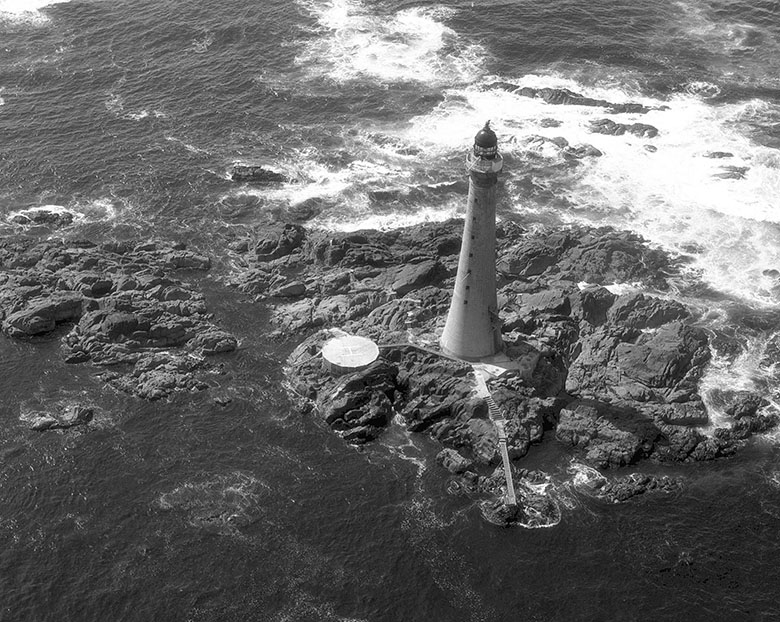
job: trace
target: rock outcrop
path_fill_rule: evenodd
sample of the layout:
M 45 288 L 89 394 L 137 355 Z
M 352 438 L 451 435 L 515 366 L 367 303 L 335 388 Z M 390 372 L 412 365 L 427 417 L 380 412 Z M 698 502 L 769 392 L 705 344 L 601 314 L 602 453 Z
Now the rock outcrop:
M 491 90 L 504 90 L 525 97 L 543 99 L 547 104 L 562 105 L 574 105 L 605 108 L 610 112 L 615 114 L 624 113 L 633 113 L 644 114 L 654 109 L 637 103 L 615 103 L 604 100 L 587 97 L 564 88 L 546 88 L 536 89 L 529 87 L 522 87 L 506 82 L 494 82 L 484 88 Z
M 29 422 L 30 429 L 38 431 L 65 429 L 86 425 L 93 419 L 94 411 L 92 407 L 82 404 L 74 403 L 58 409 L 54 412 L 29 412 L 23 415 L 24 419 Z
M 235 350 L 236 338 L 215 325 L 206 308 L 204 296 L 174 275 L 182 270 L 195 274 L 210 269 L 210 259 L 180 246 L 153 242 L 135 243 L 111 242 L 99 246 L 88 242 L 48 241 L 6 241 L 0 243 L 0 316 L 2 331 L 11 338 L 22 339 L 44 338 L 54 331 L 60 330 L 63 359 L 70 364 L 88 363 L 111 369 L 102 376 L 122 390 L 150 399 L 166 397 L 177 390 L 203 389 L 206 385 L 195 373 L 209 369 L 202 357 Z
M 608 135 L 619 136 L 628 133 L 632 134 L 641 138 L 655 138 L 658 134 L 658 129 L 651 125 L 639 123 L 627 124 L 620 123 L 607 119 L 601 119 L 590 122 L 589 128 L 591 132 Z
M 670 258 L 632 233 L 578 227 L 530 232 L 515 223 L 503 223 L 498 231 L 499 308 L 508 353 L 532 352 L 539 359 L 532 377 L 510 372 L 488 383 L 494 400 L 505 417 L 510 459 L 520 459 L 549 432 L 575 456 L 598 468 L 617 468 L 647 460 L 679 462 L 709 460 L 734 454 L 750 435 L 776 425 L 777 417 L 765 413 L 759 398 L 749 395 L 733 396 L 733 425 L 705 435 L 698 427 L 710 423 L 697 384 L 710 358 L 709 338 L 686 306 L 664 294 L 669 276 L 681 278 Z M 475 395 L 471 365 L 435 353 L 436 340 L 448 311 L 462 223 L 451 221 L 386 232 L 366 231 L 332 234 L 295 229 L 294 243 L 284 245 L 284 253 L 275 256 L 284 228 L 244 245 L 240 255 L 246 266 L 232 282 L 273 306 L 272 320 L 280 336 L 309 332 L 309 336 L 289 359 L 288 376 L 301 401 L 327 425 L 351 443 L 368 443 L 398 421 L 410 432 L 427 434 L 442 446 L 437 461 L 457 479 L 459 488 L 487 492 L 478 480 L 500 463 L 497 435 L 484 400 Z M 332 326 L 372 338 L 380 344 L 380 361 L 351 377 L 330 377 L 317 355 Z M 603 494 L 615 500 L 628 499 L 648 489 L 672 489 L 675 485 L 651 479 L 605 487 Z M 618 295 L 605 286 L 614 283 L 633 283 L 637 289 Z
M 10 217 L 11 222 L 24 226 L 44 226 L 54 229 L 70 226 L 75 220 L 74 213 L 67 210 L 59 209 L 48 209 L 45 207 L 38 207 L 22 210 Z
M 267 166 L 259 165 L 247 165 L 237 164 L 232 166 L 230 172 L 230 176 L 233 181 L 266 185 L 267 184 L 287 182 L 290 179 L 283 173 Z

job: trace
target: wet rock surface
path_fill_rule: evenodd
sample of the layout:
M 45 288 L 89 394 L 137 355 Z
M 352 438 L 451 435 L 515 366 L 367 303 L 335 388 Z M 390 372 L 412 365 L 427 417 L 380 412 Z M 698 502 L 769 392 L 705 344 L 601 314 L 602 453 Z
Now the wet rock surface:
M 231 181 L 244 182 L 263 185 L 275 183 L 280 183 L 289 181 L 289 179 L 285 174 L 270 167 L 262 165 L 252 165 L 236 164 L 231 167 L 230 172 Z
M 752 434 L 775 427 L 778 418 L 764 412 L 759 396 L 733 395 L 732 425 L 706 434 L 698 428 L 710 423 L 697 385 L 710 358 L 709 334 L 697 326 L 696 314 L 667 294 L 668 279 L 679 275 L 672 260 L 634 234 L 612 230 L 573 227 L 529 231 L 511 221 L 499 227 L 497 259 L 500 315 L 509 356 L 532 355 L 539 359 L 531 376 L 511 371 L 488 383 L 494 399 L 506 418 L 509 457 L 517 461 L 548 433 L 584 463 L 607 470 L 644 461 L 683 462 L 707 460 L 733 455 Z M 250 240 L 239 255 L 246 267 L 233 276 L 233 284 L 273 307 L 272 319 L 278 336 L 288 339 L 304 331 L 309 335 L 288 359 L 288 378 L 302 405 L 349 442 L 364 443 L 377 439 L 390 425 L 403 425 L 409 432 L 425 434 L 441 444 L 437 462 L 456 477 L 486 494 L 487 488 L 473 484 L 501 463 L 497 435 L 484 400 L 475 395 L 472 365 L 440 355 L 436 344 L 447 313 L 456 269 L 462 221 L 450 221 L 385 232 L 365 231 L 332 234 L 296 229 L 293 244 L 284 244 L 284 255 L 274 256 L 278 241 L 258 253 Z M 374 339 L 380 345 L 380 358 L 372 367 L 350 376 L 330 376 L 318 353 L 335 328 Z M 667 484 L 652 481 L 616 484 L 603 493 L 619 501 Z M 282 240 L 291 230 L 282 226 L 276 231 L 265 231 L 263 239 Z M 606 284 L 633 283 L 636 289 L 614 294 Z M 296 299 L 281 295 L 286 285 L 301 283 Z
M 94 414 L 94 409 L 88 405 L 77 403 L 73 403 L 57 408 L 52 411 L 34 411 L 23 414 L 23 419 L 28 422 L 31 430 L 42 432 L 48 430 L 63 430 L 79 426 L 85 426 L 92 421 Z
M 58 209 L 32 208 L 21 211 L 10 217 L 10 221 L 16 224 L 24 226 L 46 226 L 54 229 L 71 225 L 74 221 L 74 214 L 70 211 Z
M 99 246 L 83 240 L 0 240 L 0 316 L 2 332 L 10 338 L 26 340 L 60 338 L 62 356 L 66 363 L 79 364 L 89 363 L 105 370 L 101 377 L 121 390 L 149 399 L 165 398 L 178 390 L 198 390 L 207 386 L 200 376 L 210 368 L 204 357 L 234 350 L 238 344 L 236 338 L 217 326 L 208 312 L 203 295 L 179 278 L 187 273 L 200 275 L 210 268 L 210 259 L 181 245 L 153 242 L 109 242 Z
M 625 124 L 616 122 L 610 119 L 599 119 L 591 122 L 589 128 L 591 132 L 608 135 L 619 136 L 629 133 L 642 138 L 655 138 L 658 134 L 658 129 L 651 125 L 640 123 Z
M 522 87 L 506 82 L 494 82 L 484 88 L 492 90 L 504 90 L 524 97 L 541 99 L 549 104 L 560 105 L 576 105 L 594 107 L 602 107 L 615 114 L 624 113 L 633 113 L 644 114 L 653 109 L 638 103 L 616 103 L 594 98 L 590 98 L 565 88 L 545 88 L 537 89 L 529 87 Z
M 772 429 L 778 423 L 760 394 L 725 389 L 714 397 L 730 424 L 705 434 L 700 428 L 710 423 L 697 385 L 710 358 L 712 335 L 699 327 L 696 314 L 669 295 L 669 280 L 682 278 L 673 260 L 632 233 L 577 226 L 530 230 L 507 220 L 497 230 L 497 285 L 505 351 L 511 358 L 533 360 L 530 370 L 510 371 L 487 382 L 494 401 L 504 417 L 509 458 L 517 462 L 542 440 L 559 443 L 571 457 L 599 469 L 615 469 L 647 461 L 687 463 L 734 455 L 752 435 Z M 554 521 L 556 513 L 532 475 L 519 469 L 515 485 L 523 499 L 520 510 L 501 507 L 503 481 L 498 436 L 484 399 L 476 395 L 473 365 L 441 355 L 437 343 L 447 315 L 457 266 L 463 222 L 455 220 L 383 232 L 329 233 L 292 224 L 265 226 L 244 239 L 234 239 L 225 252 L 234 267 L 228 284 L 268 310 L 270 336 L 299 344 L 287 361 L 287 378 L 301 408 L 347 441 L 359 445 L 377 440 L 392 426 L 402 426 L 408 433 L 427 435 L 438 447 L 437 461 L 460 490 L 489 500 L 482 511 L 498 524 Z M 237 349 L 237 339 L 217 324 L 195 282 L 210 269 L 211 259 L 176 243 L 126 241 L 96 245 L 86 240 L 30 240 L 0 240 L 0 327 L 7 338 L 28 341 L 57 339 L 64 363 L 94 366 L 98 377 L 120 390 L 148 400 L 166 399 L 178 391 L 201 391 L 218 368 L 211 357 Z M 381 356 L 370 367 L 352 374 L 334 376 L 324 367 L 320 349 L 336 329 L 376 340 Z M 650 490 L 675 488 L 659 480 L 612 481 L 598 492 L 609 500 L 624 501 Z M 62 429 L 88 423 L 85 413 L 41 412 L 28 420 L 32 430 Z

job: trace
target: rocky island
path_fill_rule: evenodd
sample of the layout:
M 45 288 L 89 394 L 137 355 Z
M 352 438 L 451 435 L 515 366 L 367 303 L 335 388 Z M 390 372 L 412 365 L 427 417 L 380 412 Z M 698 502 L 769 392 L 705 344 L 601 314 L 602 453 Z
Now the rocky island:
M 673 295 L 672 282 L 684 281 L 681 262 L 632 233 L 608 228 L 527 226 L 508 217 L 495 227 L 496 183 L 504 163 L 488 121 L 467 158 L 470 182 L 466 218 L 385 231 L 329 232 L 286 222 L 255 228 L 248 237 L 234 236 L 219 262 L 234 267 L 224 286 L 236 288 L 270 311 L 269 337 L 288 343 L 287 384 L 299 409 L 322 421 L 347 442 L 360 446 L 378 440 L 390 425 L 402 426 L 408 434 L 426 434 L 441 446 L 435 461 L 450 474 L 449 492 L 480 497 L 486 518 L 501 524 L 546 525 L 559 521 L 558 509 L 543 495 L 545 473 L 520 468 L 531 446 L 551 436 L 587 468 L 602 470 L 635 465 L 644 460 L 665 463 L 705 461 L 732 455 L 753 435 L 778 425 L 777 407 L 756 393 L 721 389 L 718 398 L 730 425 L 714 427 L 698 386 L 714 351 L 710 332 L 700 316 Z M 219 372 L 208 357 L 237 349 L 238 339 L 218 326 L 197 289 L 199 276 L 211 269 L 212 259 L 181 244 L 150 240 L 104 242 L 30 235 L 0 241 L 0 328 L 9 338 L 29 340 L 58 331 L 64 363 L 96 366 L 99 377 L 117 389 L 148 400 L 171 398 L 176 392 L 208 390 L 208 375 Z M 594 470 L 589 483 L 592 495 L 617 502 L 651 490 L 676 491 L 679 480 L 634 473 L 607 479 Z M 343 368 L 324 362 L 323 346 L 336 335 L 371 339 L 372 358 L 361 367 Z M 88 404 L 68 404 L 52 412 L 27 413 L 26 419 L 35 431 L 88 425 L 94 413 Z M 232 180 L 266 185 L 284 181 L 279 173 L 258 165 L 234 166 Z M 13 223 L 67 229 L 74 222 L 66 213 L 31 210 Z M 562 104 L 581 97 L 573 92 L 525 89 L 522 95 Z M 609 107 L 603 100 L 582 100 L 583 105 Z M 650 125 L 628 130 L 645 136 Z M 599 156 L 586 148 L 577 157 Z
M 187 250 L 184 245 L 150 241 L 93 243 L 87 240 L 51 239 L 41 240 L 34 238 L 0 240 L 0 315 L 2 331 L 9 338 L 30 340 L 61 330 L 61 353 L 66 363 L 95 365 L 104 380 L 122 391 L 150 400 L 168 397 L 175 391 L 204 389 L 208 386 L 201 378 L 209 373 L 208 355 L 235 350 L 237 339 L 217 327 L 207 311 L 202 294 L 179 278 L 185 273 L 198 274 L 209 269 L 211 260 L 206 256 Z M 60 425 L 58 417 L 52 417 L 51 426 Z
M 519 467 L 530 446 L 550 434 L 585 463 L 604 470 L 643 462 L 686 462 L 710 460 L 734 454 L 751 435 L 777 425 L 777 415 L 767 412 L 760 394 L 724 390 L 720 397 L 733 424 L 705 434 L 701 428 L 710 423 L 697 384 L 711 357 L 710 339 L 695 313 L 669 295 L 669 279 L 679 277 L 679 266 L 668 254 L 650 247 L 636 234 L 604 228 L 571 227 L 549 230 L 507 221 L 497 228 L 499 308 L 505 347 L 511 358 L 535 353 L 537 362 L 531 377 L 509 371 L 490 383 L 491 394 L 506 416 L 509 454 Z M 457 263 L 463 221 L 455 220 L 384 232 L 327 233 L 290 224 L 259 232 L 255 239 L 235 244 L 246 267 L 232 279 L 235 286 L 270 305 L 277 337 L 298 340 L 308 334 L 287 360 L 290 386 L 300 405 L 352 444 L 369 443 L 380 437 L 387 426 L 399 421 L 410 433 L 428 435 L 442 445 L 436 461 L 453 474 L 457 489 L 467 494 L 497 495 L 502 482 L 498 442 L 485 400 L 475 396 L 472 366 L 435 351 L 449 304 Z M 366 369 L 346 376 L 333 376 L 324 369 L 319 350 L 335 329 L 372 338 L 380 346 L 380 359 Z M 598 482 L 593 492 L 611 500 L 622 500 L 649 490 L 676 490 L 679 481 L 634 474 Z M 631 290 L 617 295 L 607 285 L 632 282 Z M 499 516 L 500 521 L 525 520 L 522 502 L 519 513 Z M 539 475 L 518 470 L 522 497 L 523 483 Z M 524 501 L 537 509 L 529 489 Z
M 390 425 L 401 425 L 411 434 L 425 434 L 442 446 L 435 462 L 451 473 L 449 491 L 485 499 L 491 519 L 504 523 L 528 520 L 531 512 L 543 523 L 554 510 L 533 486 L 544 474 L 522 468 L 522 459 L 532 445 L 552 437 L 585 464 L 610 472 L 593 483 L 593 494 L 614 502 L 651 490 L 676 490 L 681 484 L 677 479 L 619 472 L 641 462 L 693 462 L 733 455 L 752 435 L 772 428 L 778 421 L 760 394 L 724 389 L 719 397 L 732 425 L 702 432 L 710 422 L 696 384 L 710 359 L 712 340 L 695 313 L 669 295 L 669 280 L 679 279 L 679 262 L 631 233 L 602 227 L 529 228 L 507 219 L 497 227 L 498 298 L 504 348 L 510 357 L 531 357 L 535 362 L 532 375 L 510 370 L 488 383 L 492 397 L 506 418 L 507 446 L 520 498 L 517 512 L 506 512 L 500 497 L 503 478 L 497 435 L 485 399 L 476 395 L 472 364 L 442 355 L 438 347 L 457 267 L 463 221 L 454 220 L 393 230 L 335 233 L 282 223 L 234 239 L 227 252 L 235 268 L 225 286 L 240 290 L 270 310 L 269 337 L 290 344 L 287 373 L 291 394 L 301 409 L 353 445 L 376 442 Z M 2 332 L 10 339 L 35 340 L 56 334 L 64 362 L 92 366 L 109 385 L 143 399 L 171 399 L 177 392 L 208 390 L 212 355 L 234 351 L 239 341 L 216 324 L 196 286 L 213 259 L 178 244 L 153 241 L 91 243 L 85 240 L 30 238 L 0 241 Z M 378 361 L 360 372 L 338 376 L 326 372 L 319 350 L 336 330 L 373 339 L 381 349 Z M 28 417 L 35 430 L 87 425 L 93 416 L 87 403 Z M 625 293 L 615 293 L 614 283 L 633 283 Z

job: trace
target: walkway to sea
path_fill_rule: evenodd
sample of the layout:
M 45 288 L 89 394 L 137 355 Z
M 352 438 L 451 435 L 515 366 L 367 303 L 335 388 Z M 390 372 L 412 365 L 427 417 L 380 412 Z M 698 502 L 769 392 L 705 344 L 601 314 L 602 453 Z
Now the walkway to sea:
M 516 506 L 517 502 L 512 475 L 507 446 L 506 421 L 503 413 L 498 407 L 492 397 L 486 383 L 487 372 L 479 365 L 473 365 L 477 388 L 477 395 L 485 400 L 488 406 L 490 418 L 495 426 L 498 437 L 500 451 L 502 456 L 506 485 L 505 504 L 508 506 Z

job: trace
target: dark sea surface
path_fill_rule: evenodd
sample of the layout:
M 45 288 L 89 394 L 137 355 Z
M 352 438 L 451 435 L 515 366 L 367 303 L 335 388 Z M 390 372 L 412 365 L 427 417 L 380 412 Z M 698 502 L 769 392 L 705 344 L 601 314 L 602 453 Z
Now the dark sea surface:
M 496 528 L 484 520 L 475 501 L 447 494 L 447 475 L 433 464 L 435 444 L 394 424 L 381 440 L 359 451 L 292 407 L 284 388 L 283 361 L 295 344 L 269 340 L 268 311 L 223 285 L 233 270 L 224 246 L 230 235 L 273 218 L 333 229 L 398 226 L 456 215 L 464 199 L 462 157 L 476 130 L 490 118 L 506 160 L 498 216 L 528 224 L 586 223 L 630 228 L 685 260 L 703 286 L 675 292 L 713 330 L 729 327 L 741 335 L 742 353 L 715 353 L 701 386 L 714 424 L 727 425 L 712 388 L 753 389 L 777 401 L 780 371 L 759 362 L 780 324 L 780 172 L 780 2 L 708 0 L 421 2 L 339 0 L 109 1 L 0 0 L 0 234 L 42 235 L 11 223 L 13 214 L 45 205 L 77 215 L 66 235 L 97 240 L 159 238 L 184 241 L 215 256 L 214 270 L 199 283 L 218 321 L 242 340 L 205 392 L 149 403 L 109 390 L 89 366 L 65 365 L 59 351 L 60 333 L 30 342 L 0 341 L 0 621 L 389 621 L 780 620 L 780 435 L 758 437 L 736 457 L 708 464 L 640 467 L 643 472 L 684 477 L 683 490 L 610 506 L 582 492 L 592 473 L 551 440 L 533 448 L 520 466 L 549 472 L 548 492 L 561 508 L 561 523 L 548 529 Z M 98 406 L 96 420 L 85 433 L 33 433 L 23 415 L 48 404 L 84 399 Z M 603 108 L 552 105 L 486 86 L 498 80 L 535 88 L 554 87 L 617 103 L 640 102 L 653 109 L 646 114 L 606 114 Z M 233 162 L 272 164 L 296 180 L 268 190 L 231 183 L 227 173 Z M 572 168 L 534 135 L 592 144 L 605 154 Z M 588 121 L 605 117 L 659 128 L 654 138 L 591 134 Z M 728 165 L 744 170 L 741 179 L 721 178 Z M 369 192 L 384 189 L 391 198 L 378 202 Z

